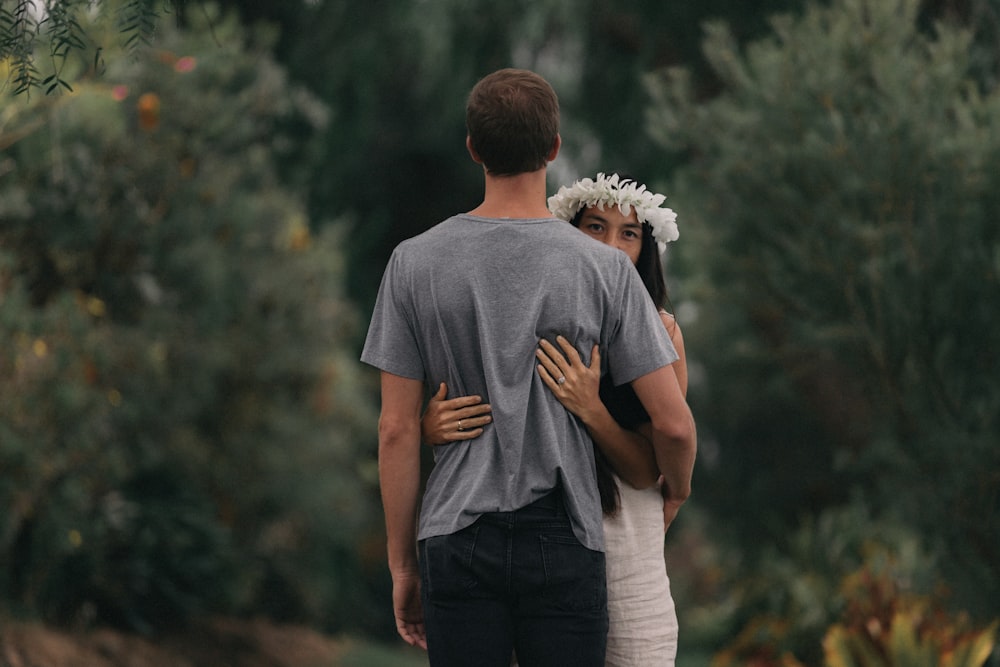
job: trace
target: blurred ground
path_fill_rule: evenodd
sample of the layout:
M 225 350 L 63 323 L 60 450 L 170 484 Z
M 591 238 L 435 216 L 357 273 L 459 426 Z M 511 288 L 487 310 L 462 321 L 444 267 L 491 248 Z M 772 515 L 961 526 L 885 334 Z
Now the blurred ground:
M 277 625 L 263 620 L 216 620 L 180 635 L 149 639 L 108 630 L 74 633 L 48 628 L 35 623 L 12 622 L 0 619 L 0 667 L 328 667 L 339 664 L 347 644 L 302 627 Z

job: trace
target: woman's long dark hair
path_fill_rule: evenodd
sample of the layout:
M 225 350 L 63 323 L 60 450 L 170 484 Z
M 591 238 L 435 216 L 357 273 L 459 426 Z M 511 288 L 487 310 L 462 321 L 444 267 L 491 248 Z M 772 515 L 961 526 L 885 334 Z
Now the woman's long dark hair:
M 643 222 L 642 227 L 642 246 L 635 265 L 641 279 L 657 309 L 672 309 L 669 299 L 661 261 L 656 240 L 652 235 L 651 227 Z M 609 516 L 615 515 L 620 507 L 620 493 L 613 475 L 614 471 L 603 452 L 595 443 L 594 448 L 597 467 L 597 482 L 603 513 Z M 579 229 L 586 207 L 582 207 L 569 222 Z M 603 391 L 606 385 L 602 381 L 602 399 L 607 403 Z M 638 398 L 632 395 L 632 400 L 638 401 Z M 631 179 L 623 178 L 623 182 Z

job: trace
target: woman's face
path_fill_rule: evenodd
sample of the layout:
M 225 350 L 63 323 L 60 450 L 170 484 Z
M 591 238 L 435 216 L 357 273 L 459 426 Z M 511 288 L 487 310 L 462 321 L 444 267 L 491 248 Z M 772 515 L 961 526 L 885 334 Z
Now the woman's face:
M 621 250 L 629 256 L 633 264 L 637 263 L 642 246 L 643 236 L 641 225 L 638 221 L 634 208 L 630 210 L 630 215 L 624 216 L 616 205 L 607 207 L 603 210 L 593 206 L 585 209 L 580 220 L 579 229 L 596 240 Z

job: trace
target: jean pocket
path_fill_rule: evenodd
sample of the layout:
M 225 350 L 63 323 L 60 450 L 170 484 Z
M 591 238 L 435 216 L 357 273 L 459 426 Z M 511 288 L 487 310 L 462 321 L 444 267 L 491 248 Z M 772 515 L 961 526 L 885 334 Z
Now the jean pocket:
M 473 525 L 454 534 L 431 537 L 422 541 L 420 547 L 422 585 L 427 596 L 436 600 L 458 597 L 470 597 L 477 587 L 477 578 L 473 565 L 479 526 Z
M 595 611 L 605 608 L 607 599 L 605 557 L 604 553 L 587 549 L 573 536 L 539 535 L 544 575 L 544 595 L 549 603 L 568 611 Z

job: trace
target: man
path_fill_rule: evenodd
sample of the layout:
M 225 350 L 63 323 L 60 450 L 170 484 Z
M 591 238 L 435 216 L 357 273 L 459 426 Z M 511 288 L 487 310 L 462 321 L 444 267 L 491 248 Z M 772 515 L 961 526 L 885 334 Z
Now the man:
M 397 629 L 406 642 L 427 648 L 431 665 L 508 666 L 513 648 L 521 665 L 603 665 L 607 617 L 603 538 L 592 446 L 583 426 L 558 403 L 535 371 L 534 352 L 540 339 L 564 335 L 586 351 L 599 344 L 615 383 L 631 382 L 651 417 L 657 458 L 675 467 L 672 496 L 682 501 L 689 494 L 695 427 L 670 365 L 677 356 L 638 276 L 624 253 L 594 242 L 563 221 L 552 218 L 545 205 L 546 166 L 560 151 L 558 98 L 546 81 L 530 71 L 505 69 L 483 78 L 471 92 L 467 106 L 467 151 L 484 168 L 484 201 L 469 213 L 456 216 L 397 246 L 383 278 L 361 360 L 381 369 L 382 410 L 379 425 L 379 465 Z M 435 463 L 416 520 L 420 489 L 420 419 L 425 393 L 444 382 L 453 394 L 483 396 L 492 406 L 492 421 L 477 438 L 435 448 Z

